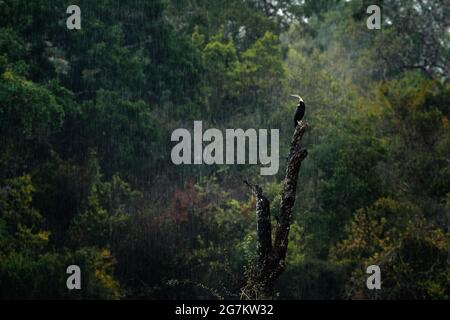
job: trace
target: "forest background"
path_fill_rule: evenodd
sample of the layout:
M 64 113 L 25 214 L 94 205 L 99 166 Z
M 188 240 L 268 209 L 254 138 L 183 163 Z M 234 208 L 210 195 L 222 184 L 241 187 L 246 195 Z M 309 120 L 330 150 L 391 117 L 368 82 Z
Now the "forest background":
M 242 181 L 243 177 L 261 185 L 271 200 L 274 221 L 277 214 L 296 101 L 288 95 L 300 93 L 306 101 L 308 130 L 304 142 L 309 154 L 301 169 L 288 251 L 287 268 L 277 283 L 275 298 L 286 299 L 450 299 L 450 83 L 450 2 L 436 0 L 330 1 L 212 0 L 105 0 L 53 1 L 0 0 L 0 299 L 62 298 L 67 299 L 219 299 L 239 298 L 256 251 L 255 200 Z M 202 120 L 206 128 L 280 128 L 280 171 L 275 177 L 259 176 L 259 165 L 175 166 L 170 160 L 170 135 L 175 128 L 192 128 L 193 120 Z M 382 290 L 367 291 L 365 269 L 374 263 L 382 269 Z M 82 290 L 67 290 L 65 268 L 74 263 L 82 268 Z M 66 8 L 73 3 L 81 8 L 82 30 L 66 29 Z M 366 8 L 375 3 L 383 9 L 381 30 L 368 30 Z

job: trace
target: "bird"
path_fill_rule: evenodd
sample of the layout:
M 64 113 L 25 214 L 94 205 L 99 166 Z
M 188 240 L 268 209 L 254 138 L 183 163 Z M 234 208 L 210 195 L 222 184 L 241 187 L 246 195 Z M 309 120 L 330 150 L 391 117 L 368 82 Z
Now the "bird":
M 297 95 L 291 95 L 291 97 L 297 98 L 299 101 L 294 117 L 294 128 L 296 128 L 296 127 L 303 118 L 305 113 L 305 106 L 306 108 L 304 101 L 301 96 Z

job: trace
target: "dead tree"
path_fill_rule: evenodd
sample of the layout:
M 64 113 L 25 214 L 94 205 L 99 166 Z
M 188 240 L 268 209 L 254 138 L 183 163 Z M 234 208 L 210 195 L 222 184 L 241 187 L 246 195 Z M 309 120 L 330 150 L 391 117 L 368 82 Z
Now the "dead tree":
M 291 141 L 290 151 L 286 163 L 286 170 L 283 185 L 281 204 L 274 233 L 274 239 L 272 239 L 272 228 L 270 208 L 270 202 L 264 194 L 261 187 L 245 181 L 244 182 L 251 190 L 256 199 L 257 241 L 257 258 L 249 273 L 246 286 L 241 291 L 241 298 L 246 299 L 265 299 L 272 298 L 275 282 L 286 267 L 285 262 L 288 243 L 289 232 L 292 221 L 292 211 L 295 201 L 298 176 L 302 161 L 307 157 L 307 150 L 301 147 L 301 140 L 307 128 L 307 124 L 301 121 L 296 128 Z

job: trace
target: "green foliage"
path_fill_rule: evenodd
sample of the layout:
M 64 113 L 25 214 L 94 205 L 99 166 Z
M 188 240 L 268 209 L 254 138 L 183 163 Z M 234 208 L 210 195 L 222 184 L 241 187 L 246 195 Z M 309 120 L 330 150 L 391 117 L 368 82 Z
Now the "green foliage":
M 10 179 L 5 181 L 5 185 L 1 187 L 0 202 L 0 214 L 2 232 L 0 252 L 7 253 L 18 250 L 28 252 L 39 252 L 44 248 L 48 241 L 49 233 L 45 231 L 41 230 L 43 218 L 39 212 L 32 207 L 32 198 L 34 190 L 30 176 L 26 175 L 18 178 Z
M 45 86 L 31 82 L 7 69 L 0 76 L 0 99 L 2 103 L 0 107 L 0 133 L 6 141 L 0 145 L 0 164 L 3 177 L 7 177 L 21 171 L 25 167 L 33 167 L 34 163 L 45 157 L 46 154 L 49 150 L 48 145 L 52 135 L 61 129 L 64 117 L 64 108 L 50 91 Z
M 77 137 L 78 138 L 72 150 L 76 152 L 91 150 L 96 150 L 105 175 L 111 176 L 117 172 L 125 175 L 130 174 L 128 165 L 135 169 L 134 175 L 144 174 L 149 169 L 149 164 L 156 160 L 152 150 L 159 138 L 156 119 L 149 106 L 142 101 L 133 102 L 123 99 L 118 92 L 99 91 L 96 100 L 87 102 L 82 107 L 84 111 L 80 114 L 76 114 L 70 129 Z M 127 167 L 127 171 L 121 170 Z M 71 130 L 78 130 L 75 133 Z
M 220 298 L 220 297 L 237 298 L 240 286 L 243 281 L 243 272 L 248 263 L 252 262 L 254 250 L 256 245 L 252 215 L 254 206 L 254 199 L 249 203 L 237 201 L 231 197 L 229 193 L 222 191 L 216 181 L 208 179 L 195 186 L 187 188 L 176 195 L 178 202 L 178 209 L 174 208 L 165 214 L 169 214 L 173 210 L 179 214 L 183 211 L 185 204 L 189 204 L 186 213 L 185 222 L 180 224 L 182 228 L 196 226 L 195 236 L 187 246 L 179 258 L 192 275 L 191 281 L 215 289 L 214 295 L 204 291 L 197 293 L 201 296 Z M 188 297 L 193 291 L 178 292 L 177 296 Z M 186 197 L 194 201 L 195 206 L 186 201 Z
M 445 21 L 448 4 L 437 0 L 415 3 L 393 0 L 383 0 L 382 31 L 366 29 L 367 1 L 304 1 L 208 0 L 156 1 L 81 0 L 77 3 L 82 9 L 82 29 L 75 32 L 65 29 L 67 1 L 0 1 L 0 298 L 99 299 L 138 298 L 239 298 L 241 286 L 253 271 L 256 245 L 255 200 L 242 183 L 242 178 L 257 180 L 270 200 L 273 220 L 276 224 L 282 187 L 283 157 L 278 176 L 268 179 L 249 166 L 172 166 L 170 159 L 170 134 L 175 128 L 188 127 L 197 119 L 217 128 L 280 128 L 280 156 L 288 153 L 295 103 L 287 95 L 299 93 L 306 100 L 309 129 L 304 143 L 310 154 L 302 166 L 290 234 L 286 270 L 277 286 L 277 297 L 311 299 L 359 298 L 449 299 L 449 270 L 450 168 L 448 156 L 450 147 L 449 35 Z M 378 263 L 382 269 L 382 293 L 365 290 L 366 266 Z M 67 265 L 78 264 L 82 270 L 82 291 L 67 291 L 65 283 Z
M 279 100 L 282 93 L 282 81 L 284 77 L 284 71 L 282 66 L 280 46 L 279 40 L 277 36 L 270 32 L 266 32 L 263 37 L 257 40 L 252 46 L 242 53 L 242 62 L 239 71 L 239 77 L 242 85 L 239 91 L 242 92 L 242 105 L 258 106 L 263 112 L 272 108 L 274 103 Z
M 398 167 L 399 177 L 404 183 L 404 189 L 407 193 L 416 197 L 433 197 L 438 200 L 446 196 L 450 189 L 449 168 L 447 158 L 450 129 L 448 123 L 448 111 L 447 102 L 444 97 L 448 96 L 449 88 L 435 81 L 427 80 L 415 74 L 407 74 L 403 79 L 396 80 L 381 88 L 383 94 L 388 102 L 388 118 L 398 134 L 392 138 L 392 159 L 397 162 L 406 155 L 406 160 Z
M 389 198 L 380 198 L 372 205 L 366 209 L 358 209 L 347 229 L 347 237 L 336 248 L 333 254 L 339 261 L 348 263 L 354 265 L 361 263 L 361 259 L 377 259 L 377 255 L 384 254 L 390 251 L 397 245 L 404 234 L 415 228 L 419 228 L 424 223 L 422 215 L 419 208 L 410 203 L 401 203 Z
M 311 259 L 302 261 L 296 264 L 291 264 L 284 274 L 280 278 L 278 289 L 280 292 L 280 299 L 339 299 L 341 296 L 340 288 L 345 284 L 345 274 L 343 268 L 326 261 L 322 260 Z
M 23 61 L 24 55 L 26 48 L 21 38 L 15 33 L 13 29 L 7 28 L 0 28 L 0 50 L 1 54 L 0 59 L 0 73 L 3 74 L 7 70 L 11 70 L 13 73 L 24 76 L 28 73 L 28 68 L 27 64 Z
M 114 261 L 108 250 L 98 250 L 86 248 L 71 252 L 65 251 L 58 253 L 46 249 L 49 239 L 50 232 L 43 230 L 43 218 L 32 205 L 32 200 L 34 189 L 29 175 L 7 180 L 6 184 L 1 188 L 0 207 L 0 297 L 11 299 L 51 299 L 60 298 L 71 299 L 75 298 L 96 299 L 120 298 L 121 293 L 119 283 L 112 277 Z M 66 275 L 65 270 L 71 264 L 79 265 L 83 271 L 83 290 L 78 293 L 72 293 L 65 288 Z
M 235 114 L 246 115 L 254 115 L 254 110 L 268 111 L 273 109 L 273 105 L 282 94 L 282 81 L 284 77 L 284 70 L 282 65 L 280 43 L 277 35 L 267 32 L 253 43 L 247 50 L 240 52 L 236 46 L 234 40 L 229 36 L 225 41 L 222 29 L 207 42 L 197 27 L 191 38 L 198 48 L 205 66 L 205 72 L 203 93 L 207 98 L 205 108 L 212 121 L 217 122 L 229 121 Z
M 120 285 L 111 277 L 112 269 L 112 259 L 108 250 L 83 249 L 71 252 L 64 252 L 59 254 L 49 253 L 35 257 L 31 257 L 25 254 L 14 252 L 0 260 L 0 297 L 12 299 L 116 299 L 121 297 Z M 67 266 L 74 264 L 80 266 L 82 272 L 82 290 L 76 291 L 69 291 L 66 286 L 67 274 L 65 273 Z
M 408 202 L 400 203 L 392 199 L 384 198 L 377 200 L 370 208 L 358 210 L 352 222 L 348 225 L 346 239 L 337 245 L 332 254 L 332 259 L 346 266 L 352 273 L 346 289 L 346 296 L 356 298 L 399 299 L 448 299 L 450 284 L 448 280 L 449 269 L 448 260 L 449 238 L 445 231 L 436 227 L 432 222 L 426 221 L 423 214 L 417 206 Z M 383 271 L 382 276 L 383 292 L 374 293 L 364 287 L 365 268 L 373 264 L 379 265 Z
M 111 182 L 99 183 L 92 186 L 89 194 L 85 211 L 77 215 L 72 221 L 69 230 L 71 242 L 79 246 L 96 246 L 100 248 L 106 247 L 115 243 L 114 238 L 124 232 L 128 222 L 130 214 L 136 212 L 132 204 L 139 196 L 138 192 L 131 190 L 128 184 L 122 180 L 118 176 L 114 176 Z

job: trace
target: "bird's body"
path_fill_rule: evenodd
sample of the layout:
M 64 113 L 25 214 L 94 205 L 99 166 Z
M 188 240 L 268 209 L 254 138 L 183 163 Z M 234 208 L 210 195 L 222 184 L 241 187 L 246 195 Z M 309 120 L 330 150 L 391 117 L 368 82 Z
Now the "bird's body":
M 297 106 L 297 108 L 294 117 L 294 128 L 296 127 L 303 118 L 305 114 L 306 105 L 305 104 L 302 98 L 298 95 L 291 95 L 291 96 L 296 98 L 299 99 L 299 103 Z
M 299 121 L 300 121 L 303 119 L 305 112 L 305 103 L 302 101 L 301 100 L 297 106 L 297 108 L 294 117 L 294 128 L 298 125 Z

